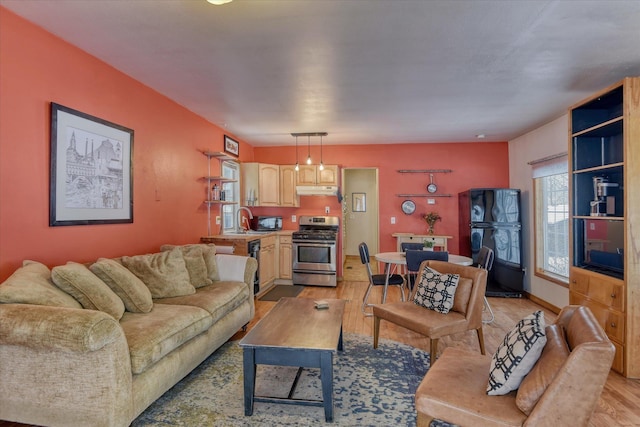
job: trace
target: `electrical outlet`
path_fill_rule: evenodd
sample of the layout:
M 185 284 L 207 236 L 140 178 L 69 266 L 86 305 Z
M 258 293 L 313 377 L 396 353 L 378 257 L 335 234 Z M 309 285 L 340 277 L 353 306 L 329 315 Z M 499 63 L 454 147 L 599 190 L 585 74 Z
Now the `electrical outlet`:
M 396 224 L 396 217 L 391 217 L 391 224 Z
M 221 223 L 221 218 L 220 216 L 216 216 L 215 219 L 216 225 L 220 225 Z
M 595 230 L 595 223 L 591 222 L 589 226 L 590 226 L 590 230 L 593 231 Z
M 330 212 L 330 208 L 329 206 L 325 206 L 325 214 L 329 214 Z
M 432 205 L 436 204 L 436 203 L 435 199 L 434 199 L 430 198 L 432 199 L 427 199 L 427 204 Z
M 296 215 L 291 215 L 291 219 L 292 223 L 296 223 L 297 219 Z

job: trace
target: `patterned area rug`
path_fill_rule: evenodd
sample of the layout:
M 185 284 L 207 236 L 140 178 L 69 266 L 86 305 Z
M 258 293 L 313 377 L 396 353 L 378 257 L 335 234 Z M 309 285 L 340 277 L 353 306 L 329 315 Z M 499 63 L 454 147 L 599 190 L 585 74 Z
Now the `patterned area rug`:
M 372 346 L 372 338 L 355 334 L 344 334 L 344 352 L 338 352 L 334 357 L 334 422 L 327 425 L 344 426 L 416 426 L 416 413 L 414 403 L 415 392 L 429 365 L 429 355 L 421 350 L 389 340 L 381 340 L 378 349 L 374 350 Z M 135 427 L 164 425 L 181 426 L 309 426 L 325 423 L 323 407 L 316 407 L 255 402 L 253 416 L 244 417 L 242 361 L 242 351 L 236 342 L 228 342 L 179 383 L 154 403 L 131 424 Z M 286 397 L 298 368 L 259 365 L 257 375 L 256 394 Z M 304 369 L 293 398 L 321 399 L 321 388 L 319 371 L 315 369 Z M 431 426 L 447 426 L 438 422 Z

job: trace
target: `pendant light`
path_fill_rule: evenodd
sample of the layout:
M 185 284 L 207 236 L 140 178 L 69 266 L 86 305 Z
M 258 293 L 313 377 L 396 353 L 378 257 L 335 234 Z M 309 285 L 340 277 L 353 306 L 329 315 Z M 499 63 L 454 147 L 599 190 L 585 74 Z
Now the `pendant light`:
M 296 142 L 296 158 L 295 171 L 299 171 L 298 154 L 298 137 L 296 134 L 295 138 Z
M 312 164 L 312 160 L 310 154 L 310 135 L 308 135 L 308 155 L 307 162 L 306 160 L 307 165 L 311 165 Z
M 319 166 L 319 170 L 324 170 L 323 160 L 322 151 L 322 135 L 320 135 L 320 153 L 321 157 Z

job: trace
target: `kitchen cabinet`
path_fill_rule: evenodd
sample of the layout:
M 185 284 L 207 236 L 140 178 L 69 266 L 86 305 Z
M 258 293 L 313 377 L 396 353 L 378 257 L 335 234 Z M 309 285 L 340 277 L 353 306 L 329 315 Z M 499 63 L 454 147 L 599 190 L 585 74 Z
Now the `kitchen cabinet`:
M 292 281 L 292 235 L 278 235 L 278 264 L 279 268 L 278 273 L 278 279 L 288 281 Z
M 276 235 L 271 235 L 260 239 L 259 271 L 260 287 L 261 292 L 271 285 L 275 281 L 276 258 L 276 254 L 275 250 L 276 244 Z
M 570 214 L 570 303 L 584 305 L 590 308 L 617 349 L 612 369 L 630 378 L 640 378 L 640 305 L 640 266 L 635 245 L 639 238 L 634 231 L 640 229 L 640 192 L 633 190 L 640 177 L 640 151 L 637 146 L 640 139 L 640 77 L 626 78 L 570 108 L 569 130 Z
M 299 207 L 299 197 L 296 192 L 297 171 L 295 169 L 295 165 L 279 165 L 280 172 L 279 175 L 280 183 L 279 188 L 280 192 L 279 203 L 280 207 Z
M 242 186 L 241 194 L 244 199 L 244 206 L 279 206 L 280 188 L 280 167 L 276 165 L 260 163 L 243 163 L 241 166 L 242 174 L 242 178 L 241 182 Z
M 320 170 L 318 165 L 299 165 L 299 170 L 297 176 L 297 185 L 338 185 L 339 177 L 338 175 L 339 169 L 337 165 L 325 165 L 323 170 Z

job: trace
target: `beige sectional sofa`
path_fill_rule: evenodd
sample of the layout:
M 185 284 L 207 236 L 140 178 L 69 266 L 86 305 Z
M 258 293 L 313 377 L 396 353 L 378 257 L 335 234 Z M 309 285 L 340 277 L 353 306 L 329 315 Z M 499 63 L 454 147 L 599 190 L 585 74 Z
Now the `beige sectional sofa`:
M 184 377 L 251 320 L 254 315 L 253 278 L 257 268 L 256 259 L 215 253 L 214 245 L 187 245 L 178 247 L 166 246 L 159 253 L 114 259 L 101 259 L 89 264 L 70 263 L 50 269 L 39 262 L 28 261 L 0 286 L 0 419 L 38 425 L 79 426 L 127 426 L 154 401 Z

